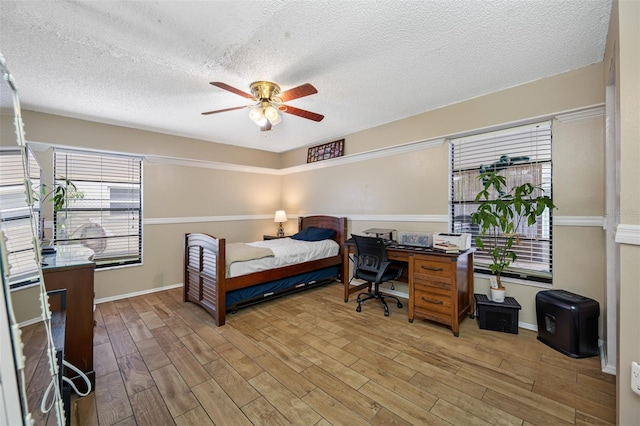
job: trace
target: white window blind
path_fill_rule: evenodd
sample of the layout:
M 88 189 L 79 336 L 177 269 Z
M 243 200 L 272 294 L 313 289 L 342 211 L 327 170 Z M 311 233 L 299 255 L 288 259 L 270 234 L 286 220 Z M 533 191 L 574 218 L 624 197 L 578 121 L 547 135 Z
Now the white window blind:
M 142 263 L 142 157 L 92 152 L 55 149 L 54 154 L 54 172 L 56 185 L 67 185 L 67 194 L 63 208 L 54 214 L 54 235 L 57 244 L 79 243 L 92 249 L 95 254 L 94 260 L 97 268 Z M 67 179 L 75 185 L 77 192 L 68 189 Z
M 34 235 L 38 235 L 37 229 L 39 222 L 39 204 L 35 196 L 32 200 L 33 216 L 31 212 L 25 187 L 25 168 L 34 191 L 38 191 L 40 187 L 40 168 L 30 149 L 26 148 L 27 157 L 24 161 L 21 149 L 0 150 L 0 228 L 5 234 L 9 267 L 8 280 L 11 288 L 31 284 L 39 281 L 40 272 L 35 255 L 35 246 Z
M 452 164 L 451 185 L 451 214 L 452 232 L 470 232 L 474 237 L 479 234 L 479 226 L 471 223 L 471 216 L 477 209 L 478 204 L 474 200 L 477 193 L 483 189 L 483 184 L 479 177 L 483 170 L 494 170 L 507 179 L 507 190 L 515 186 L 526 183 L 542 187 L 545 195 L 551 197 L 552 171 L 551 150 L 552 134 L 550 121 L 463 138 L 450 140 Z M 547 209 L 534 225 L 527 226 L 526 221 L 517 231 L 520 235 L 520 244 L 513 246 L 518 258 L 503 275 L 551 283 L 552 271 L 552 212 Z M 476 270 L 489 273 L 487 265 L 491 262 L 489 255 L 482 250 L 476 250 L 474 261 Z

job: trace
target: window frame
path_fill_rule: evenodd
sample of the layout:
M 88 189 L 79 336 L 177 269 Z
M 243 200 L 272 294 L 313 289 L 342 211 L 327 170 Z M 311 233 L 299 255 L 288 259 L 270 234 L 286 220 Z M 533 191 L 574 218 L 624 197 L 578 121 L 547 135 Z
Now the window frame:
M 76 198 L 65 198 L 65 205 L 60 210 L 53 213 L 53 237 L 56 244 L 79 242 L 95 251 L 94 260 L 97 270 L 143 265 L 143 157 L 138 155 L 115 153 L 93 150 L 82 150 L 63 148 L 53 148 L 53 161 L 54 185 L 64 183 L 67 178 L 76 185 L 83 196 Z M 134 203 L 127 202 L 125 207 L 121 207 L 122 199 L 117 200 L 116 207 L 110 197 L 112 188 L 129 188 L 137 197 Z M 83 167 L 82 160 L 95 161 L 96 174 L 92 175 L 92 169 L 87 166 Z M 131 227 L 137 228 L 137 232 L 125 233 L 121 229 Z M 61 223 L 73 230 L 63 235 Z M 113 247 L 115 241 L 116 247 L 123 246 L 122 250 Z M 92 198 L 86 197 L 85 191 Z M 118 159 L 124 160 L 120 165 Z
M 473 205 L 477 205 L 474 200 L 463 200 L 457 199 L 462 191 L 456 187 L 456 176 L 476 169 L 479 177 L 481 164 L 487 166 L 485 153 L 470 155 L 462 161 L 457 161 L 456 152 L 463 143 L 474 143 L 479 148 L 484 144 L 487 150 L 494 149 L 493 143 L 500 145 L 501 138 L 505 141 L 515 135 L 514 147 L 521 148 L 519 138 L 525 139 L 525 132 L 535 132 L 537 128 L 548 132 L 548 137 L 530 137 L 535 141 L 530 145 L 541 151 L 532 151 L 530 154 L 533 159 L 524 160 L 503 168 L 505 170 L 521 167 L 530 169 L 539 165 L 540 181 L 533 184 L 542 184 L 546 194 L 553 199 L 553 165 L 552 158 L 553 134 L 551 120 L 522 126 L 508 127 L 502 129 L 449 140 L 450 165 L 449 178 L 450 187 L 449 196 L 449 232 L 468 232 L 472 234 L 472 246 L 476 251 L 474 258 L 474 272 L 485 275 L 492 275 L 487 265 L 491 262 L 475 244 L 475 237 L 479 231 L 476 225 L 472 225 L 469 220 L 461 221 L 462 216 L 470 218 L 473 210 Z M 535 243 L 531 244 L 530 267 L 525 266 L 527 259 L 520 260 L 520 264 L 512 265 L 501 273 L 501 277 L 529 285 L 550 286 L 553 280 L 553 212 L 548 209 L 534 226 L 540 228 L 540 236 L 526 238 Z M 538 254 L 544 261 L 534 261 L 534 254 Z M 465 214 L 459 215 L 461 205 Z M 522 250 L 523 249 L 516 248 L 516 252 Z M 543 268 L 535 268 L 538 264 Z M 504 146 L 509 147 L 510 142 Z

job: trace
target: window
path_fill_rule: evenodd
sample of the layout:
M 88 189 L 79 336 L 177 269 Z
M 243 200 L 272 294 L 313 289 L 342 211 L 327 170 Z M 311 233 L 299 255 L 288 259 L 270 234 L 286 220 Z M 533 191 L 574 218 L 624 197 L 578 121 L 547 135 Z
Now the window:
M 54 153 L 54 173 L 56 185 L 68 186 L 64 206 L 54 213 L 54 238 L 57 244 L 79 243 L 94 250 L 97 268 L 131 264 L 138 264 L 142 262 L 142 157 L 93 152 L 56 149 Z M 74 184 L 77 190 L 69 190 L 68 181 Z
M 6 239 L 7 253 L 7 260 L 10 266 L 8 273 L 8 280 L 11 288 L 34 283 L 39 281 L 39 266 L 35 257 L 35 248 L 34 235 L 38 235 L 37 229 L 39 225 L 39 202 L 34 197 L 31 207 L 28 203 L 25 188 L 25 179 L 23 163 L 23 155 L 20 148 L 5 150 L 0 150 L 0 227 Z M 35 192 L 40 188 L 40 168 L 30 149 L 26 148 L 26 172 L 31 182 L 31 186 Z M 33 208 L 33 217 L 30 208 Z
M 475 237 L 479 232 L 479 226 L 471 223 L 471 215 L 478 209 L 474 199 L 483 186 L 479 178 L 481 171 L 494 170 L 506 178 L 508 187 L 516 186 L 527 182 L 543 188 L 546 195 L 551 196 L 551 178 L 552 174 L 551 149 L 551 122 L 542 123 L 462 138 L 454 139 L 450 141 L 452 162 L 451 185 L 451 216 L 452 232 L 469 232 Z M 552 213 L 547 209 L 534 225 L 530 226 L 524 224 L 518 231 L 520 235 L 520 244 L 514 247 L 518 259 L 501 275 L 551 283 L 552 271 Z M 487 266 L 491 261 L 485 251 L 477 250 L 474 257 L 475 271 L 490 273 Z

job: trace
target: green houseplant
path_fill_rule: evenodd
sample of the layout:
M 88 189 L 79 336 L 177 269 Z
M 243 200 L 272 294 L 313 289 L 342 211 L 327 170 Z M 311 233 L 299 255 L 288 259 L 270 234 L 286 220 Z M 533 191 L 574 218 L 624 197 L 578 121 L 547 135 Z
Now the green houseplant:
M 549 196 L 544 195 L 544 191 L 541 187 L 526 183 L 507 189 L 506 178 L 493 171 L 485 171 L 480 174 L 479 178 L 483 183 L 483 189 L 475 196 L 475 202 L 479 204 L 477 210 L 471 217 L 472 223 L 479 225 L 479 235 L 475 237 L 476 246 L 480 249 L 485 249 L 491 260 L 489 268 L 495 277 L 499 288 L 504 292 L 504 287 L 501 282 L 501 273 L 518 258 L 513 246 L 520 245 L 520 236 L 519 229 L 525 224 L 529 226 L 534 225 L 547 208 L 551 209 L 556 208 Z
M 47 185 L 43 184 L 40 192 L 43 200 L 49 201 L 53 203 L 54 212 L 60 211 L 64 206 L 67 199 L 80 199 L 84 198 L 84 192 L 78 190 L 75 184 L 71 180 L 64 178 L 64 184 L 55 184 L 52 190 L 48 190 Z
M 34 199 L 50 202 L 52 202 L 54 214 L 63 209 L 68 199 L 83 199 L 85 195 L 83 191 L 79 191 L 74 183 L 70 180 L 66 178 L 63 178 L 63 183 L 55 183 L 51 189 L 45 184 L 42 184 L 38 190 L 37 186 L 33 191 L 34 195 Z M 41 241 L 44 237 L 44 216 L 40 215 L 41 224 L 40 225 L 40 235 Z M 62 217 L 59 226 L 64 230 L 64 220 Z

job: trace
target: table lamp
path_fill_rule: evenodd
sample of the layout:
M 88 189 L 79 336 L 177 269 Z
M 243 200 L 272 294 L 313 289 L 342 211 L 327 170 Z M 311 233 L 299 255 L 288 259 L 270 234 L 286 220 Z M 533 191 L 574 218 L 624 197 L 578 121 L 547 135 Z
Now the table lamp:
M 277 236 L 280 237 L 284 237 L 284 231 L 282 223 L 287 221 L 288 220 L 286 214 L 284 210 L 279 210 L 274 213 L 276 214 L 275 215 L 274 222 L 279 223 L 278 227 Z

